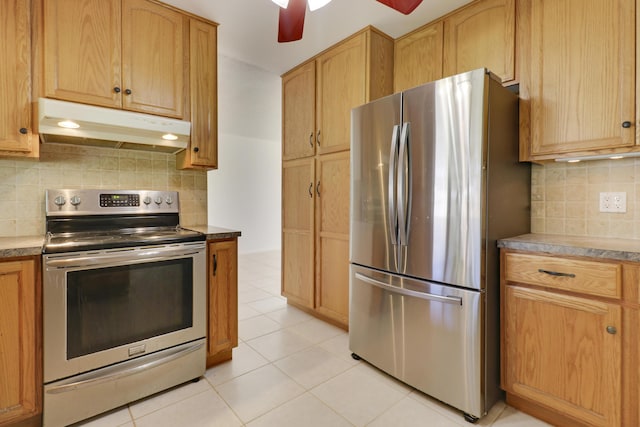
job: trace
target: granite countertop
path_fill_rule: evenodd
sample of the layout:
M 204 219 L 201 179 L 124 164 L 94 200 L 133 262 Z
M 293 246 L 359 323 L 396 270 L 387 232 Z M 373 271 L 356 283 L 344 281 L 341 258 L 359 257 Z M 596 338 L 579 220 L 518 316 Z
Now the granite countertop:
M 581 256 L 625 261 L 640 262 L 640 240 L 598 237 L 552 235 L 548 234 L 526 234 L 519 236 L 498 240 L 498 247 L 519 250 L 534 251 L 560 255 Z
M 0 259 L 27 256 L 37 256 L 42 254 L 44 240 L 44 236 L 41 235 L 37 236 L 0 237 Z M 213 226 L 203 225 L 196 225 L 194 226 L 185 226 L 184 228 L 197 231 L 206 234 L 208 240 L 233 238 L 241 236 L 242 232 Z

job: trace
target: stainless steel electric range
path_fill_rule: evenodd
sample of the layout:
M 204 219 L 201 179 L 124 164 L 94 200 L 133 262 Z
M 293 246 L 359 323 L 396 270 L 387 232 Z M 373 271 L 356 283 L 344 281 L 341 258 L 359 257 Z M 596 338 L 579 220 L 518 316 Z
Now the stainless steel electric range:
M 46 190 L 46 237 L 43 256 L 44 409 L 43 422 L 46 427 L 66 425 L 92 416 L 181 383 L 200 377 L 205 372 L 206 296 L 206 260 L 205 235 L 181 228 L 179 220 L 179 194 L 171 191 L 75 190 Z

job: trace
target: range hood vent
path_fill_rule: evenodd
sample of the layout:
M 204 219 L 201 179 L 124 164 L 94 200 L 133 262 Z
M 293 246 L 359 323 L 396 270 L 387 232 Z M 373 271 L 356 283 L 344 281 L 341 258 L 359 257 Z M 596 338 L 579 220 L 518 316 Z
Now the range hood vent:
M 43 98 L 39 98 L 38 105 L 38 132 L 43 143 L 57 143 L 129 149 L 170 153 L 176 153 L 186 148 L 190 139 L 191 122 L 146 114 L 87 105 Z M 59 122 L 71 121 L 79 126 L 76 128 L 60 127 Z M 173 140 L 162 139 L 170 134 Z

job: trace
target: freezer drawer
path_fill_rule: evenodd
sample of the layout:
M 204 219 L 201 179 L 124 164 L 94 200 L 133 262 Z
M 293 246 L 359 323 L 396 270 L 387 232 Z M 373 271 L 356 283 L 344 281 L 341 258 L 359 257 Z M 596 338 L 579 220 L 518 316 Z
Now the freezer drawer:
M 482 320 L 483 296 L 481 292 L 449 287 L 381 272 L 352 264 L 350 268 L 350 296 L 349 343 L 351 351 L 378 368 L 431 396 L 476 417 L 484 415 L 483 375 Z

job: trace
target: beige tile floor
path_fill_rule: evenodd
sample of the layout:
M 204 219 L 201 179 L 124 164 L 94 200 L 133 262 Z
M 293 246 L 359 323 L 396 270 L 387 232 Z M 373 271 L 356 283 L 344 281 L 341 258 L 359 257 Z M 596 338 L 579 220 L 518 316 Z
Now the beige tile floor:
M 335 427 L 349 426 L 394 427 L 428 426 L 433 427 L 470 427 L 460 413 L 395 380 L 364 362 L 352 360 L 348 347 L 348 335 L 342 330 L 316 319 L 301 311 L 287 305 L 285 299 L 280 296 L 280 257 L 278 251 L 239 256 L 239 345 L 233 352 L 233 360 L 209 369 L 199 382 L 182 385 L 78 424 L 93 427 L 197 427 L 201 426 L 294 427 L 302 426 Z M 500 402 L 475 425 L 502 427 L 541 427 L 545 424 Z

